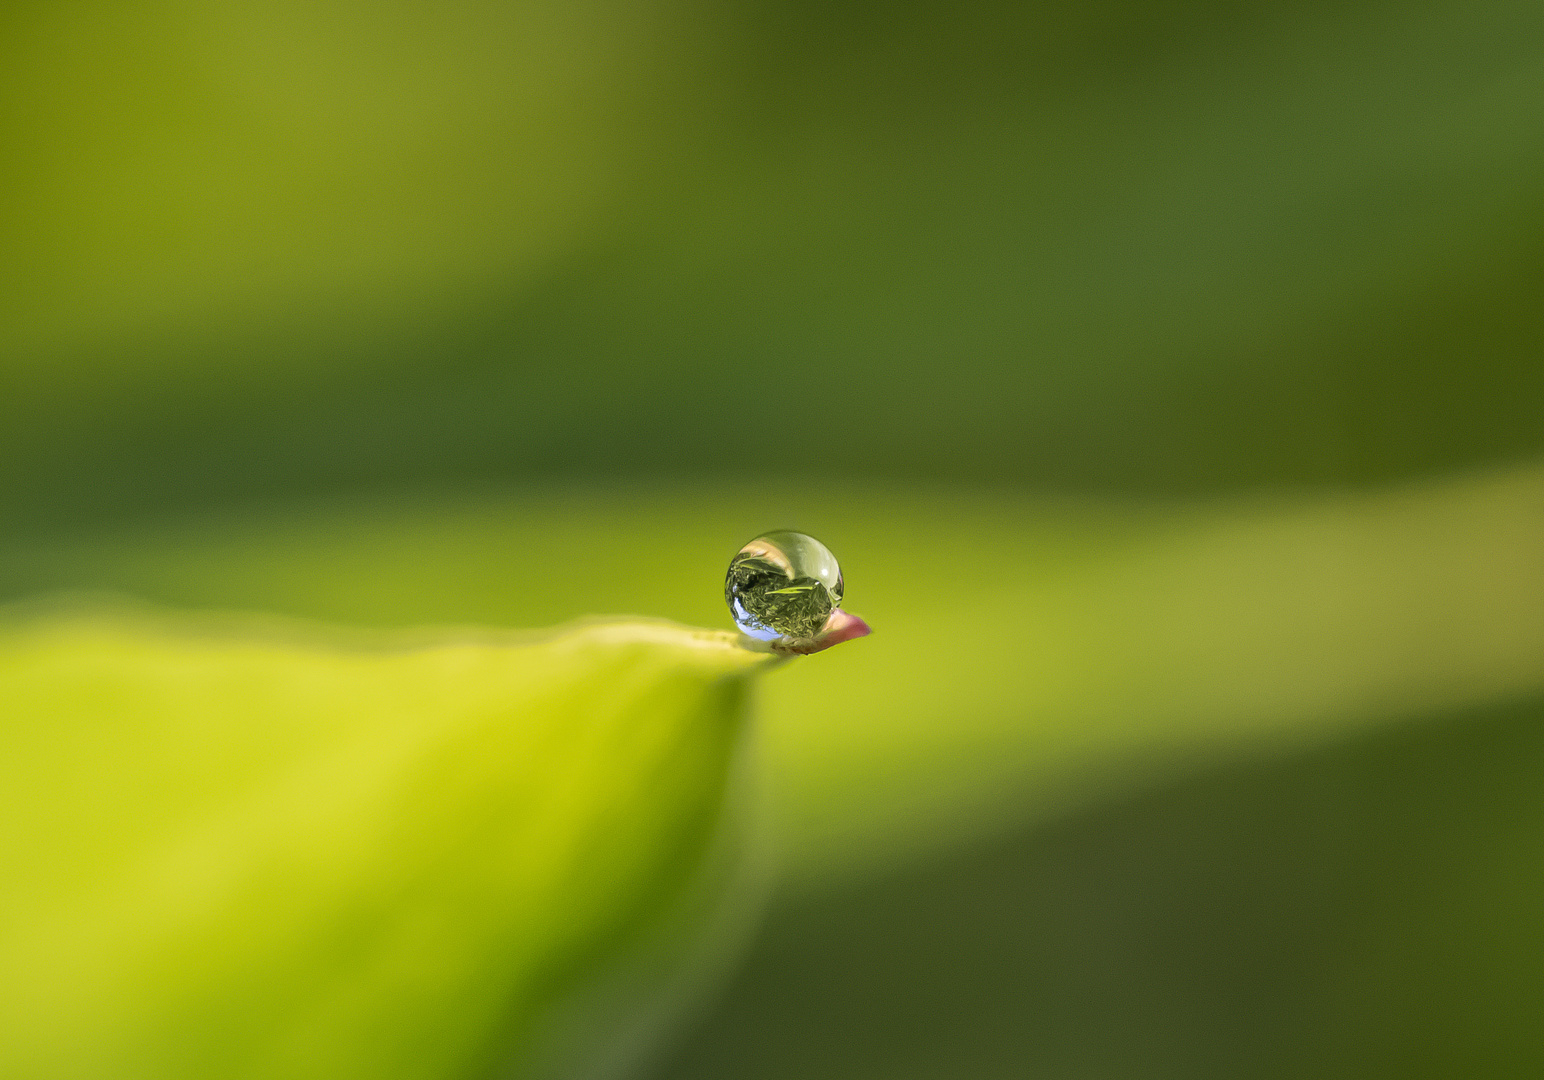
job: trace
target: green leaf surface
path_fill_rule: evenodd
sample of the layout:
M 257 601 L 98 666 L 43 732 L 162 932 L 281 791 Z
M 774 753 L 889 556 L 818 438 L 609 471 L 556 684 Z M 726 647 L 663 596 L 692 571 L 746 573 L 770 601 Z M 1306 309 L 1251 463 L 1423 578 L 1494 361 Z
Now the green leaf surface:
M 714 925 L 705 914 L 734 881 L 724 842 L 733 821 L 751 675 L 778 661 L 740 646 L 733 635 L 649 622 L 593 623 L 526 640 L 473 634 L 343 640 L 284 623 L 225 623 L 80 613 L 12 617 L 0 626 L 0 682 L 6 751 L 0 758 L 0 1074 L 22 1077 L 447 1077 L 490 1073 L 556 1074 L 566 1028 L 577 1023 L 593 1037 L 581 1075 L 601 1076 L 606 1034 L 624 1039 L 659 992 L 670 965 L 647 963 L 642 980 L 628 965 L 663 950 L 680 958 Z
M 808 889 L 931 852 L 1227 756 L 1315 743 L 1413 714 L 1462 708 L 1544 689 L 1544 572 L 1531 554 L 1544 544 L 1544 467 L 1536 464 L 1406 485 L 1225 502 L 1143 504 L 1036 499 L 1012 490 L 773 483 L 556 491 L 532 488 L 300 507 L 13 544 L 0 555 L 0 596 L 71 587 L 115 589 L 173 604 L 260 608 L 334 621 L 382 625 L 461 621 L 533 626 L 624 606 L 698 625 L 729 625 L 720 579 L 738 544 L 773 524 L 796 524 L 829 543 L 846 572 L 846 604 L 876 631 L 863 645 L 790 666 L 765 693 L 763 743 L 775 829 L 789 881 Z

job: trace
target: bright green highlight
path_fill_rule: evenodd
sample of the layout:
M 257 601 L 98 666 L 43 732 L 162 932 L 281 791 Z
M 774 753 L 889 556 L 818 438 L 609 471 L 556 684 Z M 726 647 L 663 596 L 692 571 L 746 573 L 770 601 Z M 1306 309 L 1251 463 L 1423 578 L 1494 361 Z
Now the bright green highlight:
M 665 955 L 677 968 L 715 924 L 702 913 L 723 906 L 734 773 L 744 745 L 749 676 L 779 661 L 741 646 L 734 635 L 645 622 L 587 624 L 526 641 L 467 634 L 341 642 L 287 623 L 222 625 L 74 614 L 0 624 L 6 753 L 0 756 L 0 862 L 6 869 L 0 919 L 0 1075 L 36 1077 L 448 1077 L 535 1066 L 555 1054 L 582 1070 L 650 1012 L 672 965 L 644 979 L 627 964 Z M 589 1035 L 581 1056 L 560 1041 L 578 1012 Z

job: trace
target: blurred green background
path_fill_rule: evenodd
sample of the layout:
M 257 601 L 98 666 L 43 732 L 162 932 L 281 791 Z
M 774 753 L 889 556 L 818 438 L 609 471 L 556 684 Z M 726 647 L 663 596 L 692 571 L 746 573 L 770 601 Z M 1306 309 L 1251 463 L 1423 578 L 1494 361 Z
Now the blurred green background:
M 273 611 L 356 625 L 547 625 L 590 613 L 636 613 L 724 627 L 720 575 L 740 543 L 768 527 L 802 527 L 833 546 L 873 637 L 772 676 L 761 689 L 761 786 L 774 879 L 765 927 L 677 1041 L 638 1067 L 665 1077 L 1536 1076 L 1544 1067 L 1544 879 L 1544 422 L 1544 26 L 1537 3 L 1077 3 L 947 5 L 703 3 L 20 3 L 6 5 L 0 46 L 0 598 L 108 590 L 170 605 Z

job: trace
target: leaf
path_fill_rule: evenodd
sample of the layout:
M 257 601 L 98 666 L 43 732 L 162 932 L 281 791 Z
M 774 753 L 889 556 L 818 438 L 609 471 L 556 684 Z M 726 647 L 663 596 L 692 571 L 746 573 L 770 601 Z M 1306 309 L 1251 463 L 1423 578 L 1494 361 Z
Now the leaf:
M 7 751 L 0 761 L 0 896 L 0 1075 L 38 1077 L 448 1077 L 501 1070 L 550 1071 L 563 1052 L 562 1033 L 577 1012 L 612 1009 L 577 1021 L 590 1032 L 626 1032 L 621 1021 L 661 992 L 628 965 L 649 952 L 686 950 L 712 926 L 707 914 L 732 882 L 723 849 L 744 741 L 750 677 L 778 661 L 738 645 L 731 635 L 651 622 L 594 623 L 527 640 L 469 636 L 341 642 L 283 625 L 218 626 L 138 617 L 77 615 L 23 619 L 0 627 L 0 686 Z
M 0 553 L 0 595 L 72 587 L 125 590 L 171 604 L 272 609 L 326 620 L 386 624 L 459 620 L 533 626 L 616 605 L 706 625 L 729 625 L 715 577 L 742 541 L 773 522 L 796 523 L 831 545 L 845 569 L 845 602 L 876 625 L 876 640 L 791 668 L 766 688 L 761 743 L 776 836 L 790 888 L 823 888 L 861 872 L 924 859 L 969 837 L 1005 831 L 1224 757 L 1329 740 L 1390 719 L 1473 706 L 1544 690 L 1544 566 L 1530 556 L 1544 540 L 1544 460 L 1530 464 L 1402 486 L 1195 504 L 1144 505 L 1035 498 L 1020 492 L 843 486 L 811 480 L 753 486 L 754 496 L 727 501 L 721 485 L 486 491 L 164 523 L 12 545 Z M 628 535 L 627 574 L 585 573 L 614 563 L 619 535 Z M 559 571 L 534 581 L 508 557 Z

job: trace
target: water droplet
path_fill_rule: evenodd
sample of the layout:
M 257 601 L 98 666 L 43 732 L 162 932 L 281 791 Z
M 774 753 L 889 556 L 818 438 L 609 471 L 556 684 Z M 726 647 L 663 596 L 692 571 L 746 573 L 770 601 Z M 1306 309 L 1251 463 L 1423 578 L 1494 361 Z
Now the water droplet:
M 813 537 L 798 532 L 782 530 L 764 534 L 746 544 L 731 561 L 725 581 L 725 598 L 741 632 L 760 640 L 795 644 L 815 641 L 825 627 L 843 597 L 843 582 L 839 565 L 830 550 Z

